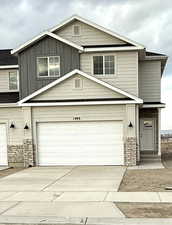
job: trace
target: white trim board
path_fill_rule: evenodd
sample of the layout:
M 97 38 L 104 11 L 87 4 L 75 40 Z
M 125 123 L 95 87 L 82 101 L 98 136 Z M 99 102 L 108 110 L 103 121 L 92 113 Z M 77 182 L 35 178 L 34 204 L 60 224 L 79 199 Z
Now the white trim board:
M 19 68 L 19 65 L 2 65 L 1 67 L 0 65 L 0 69 L 14 69 Z
M 163 103 L 159 104 L 144 104 L 143 103 L 142 108 L 165 108 L 165 104 Z
M 74 15 L 69 18 L 65 20 L 58 25 L 54 27 L 49 30 L 51 32 L 53 32 L 59 29 L 65 25 L 75 20 L 77 20 L 93 27 L 110 35 L 117 38 L 123 40 L 121 41 L 127 42 L 133 45 L 142 48 L 140 49 L 144 49 L 146 47 L 142 45 L 125 37 L 114 32 L 97 24 L 86 19 L 77 15 Z
M 74 75 L 78 74 L 97 83 L 103 86 L 108 88 L 113 91 L 117 92 L 134 100 L 135 100 L 135 103 L 143 103 L 143 100 L 135 96 L 124 91 L 109 84 L 92 76 L 85 73 L 77 69 L 76 69 L 72 71 L 56 80 L 55 81 L 40 89 L 28 96 L 18 102 L 19 105 L 21 105 L 25 102 L 42 93 L 50 88 L 51 88 L 65 80 Z
M 15 107 L 21 107 L 16 103 L 0 103 L 0 108 L 4 108 Z
M 75 106 L 92 105 L 113 105 L 130 104 L 139 104 L 134 100 L 130 100 L 112 101 L 106 100 L 108 101 L 93 101 L 77 102 L 61 102 L 47 103 L 49 102 L 45 103 L 23 103 L 21 104 L 22 108 L 24 106 L 37 106 L 41 107 L 56 106 Z
M 69 45 L 81 51 L 83 51 L 83 47 L 78 45 L 63 38 L 53 33 L 46 31 L 42 33 L 30 40 L 26 42 L 22 45 L 17 48 L 12 50 L 11 53 L 12 54 L 13 54 L 17 53 L 31 45 L 32 43 L 36 42 L 41 39 L 47 36 L 49 36 L 68 45 Z
M 141 47 L 134 47 L 130 46 L 132 47 L 99 47 L 95 48 L 97 47 L 93 48 L 84 48 L 84 52 L 102 52 L 109 51 L 107 52 L 114 51 L 134 51 L 142 49 Z

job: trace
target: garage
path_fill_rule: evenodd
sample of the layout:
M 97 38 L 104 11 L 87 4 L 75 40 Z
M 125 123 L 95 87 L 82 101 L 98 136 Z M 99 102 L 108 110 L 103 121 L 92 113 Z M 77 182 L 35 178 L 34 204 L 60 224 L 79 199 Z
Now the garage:
M 43 122 L 37 123 L 37 161 L 40 166 L 61 165 L 124 165 L 123 127 L 123 121 L 98 121 L 88 122 L 74 121 L 72 122 Z
M 7 152 L 7 137 L 6 128 L 6 124 L 0 124 L 0 166 L 4 166 L 8 165 Z

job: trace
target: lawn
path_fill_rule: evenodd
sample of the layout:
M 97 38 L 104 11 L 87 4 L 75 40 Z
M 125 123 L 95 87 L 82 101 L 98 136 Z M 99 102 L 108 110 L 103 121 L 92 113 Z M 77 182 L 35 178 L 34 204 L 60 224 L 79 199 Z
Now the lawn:
M 157 192 L 166 191 L 165 188 L 165 187 L 170 186 L 172 187 L 172 168 L 166 168 L 164 169 L 155 169 L 135 170 L 127 170 L 124 176 L 120 186 L 119 191 L 134 192 L 145 192 L 143 191 Z

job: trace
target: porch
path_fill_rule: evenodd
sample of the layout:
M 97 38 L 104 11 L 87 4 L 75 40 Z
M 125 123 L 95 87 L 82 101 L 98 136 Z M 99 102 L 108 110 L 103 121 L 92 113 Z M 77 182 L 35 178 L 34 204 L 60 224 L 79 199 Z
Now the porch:
M 161 120 L 160 122 L 161 114 L 161 108 L 156 107 L 148 107 L 148 106 L 145 108 L 140 108 L 139 113 L 139 130 L 140 128 L 139 137 L 139 145 L 140 153 L 139 158 L 140 163 L 147 163 L 151 162 L 154 163 L 158 162 L 157 163 L 161 161 L 161 147 L 160 130 L 161 130 L 160 126 Z

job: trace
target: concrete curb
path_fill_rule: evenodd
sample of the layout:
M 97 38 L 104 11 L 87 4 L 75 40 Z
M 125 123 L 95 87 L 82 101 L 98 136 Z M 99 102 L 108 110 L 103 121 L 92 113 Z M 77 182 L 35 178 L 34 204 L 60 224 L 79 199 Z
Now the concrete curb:
M 72 218 L 64 217 L 8 217 L 0 216 L 0 225 L 41 225 L 39 224 L 48 225 L 76 225 L 171 225 L 172 223 L 172 218 L 167 219 L 165 218 L 114 218 L 90 218 L 70 217 Z

